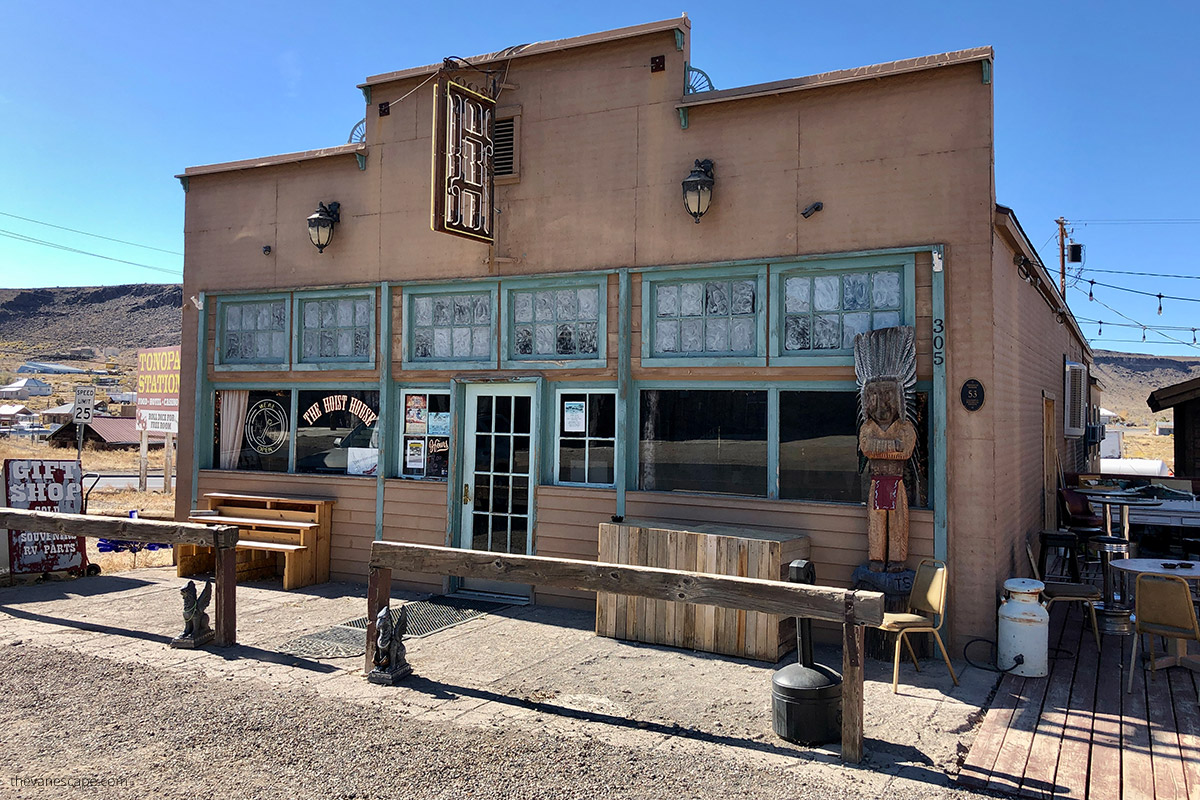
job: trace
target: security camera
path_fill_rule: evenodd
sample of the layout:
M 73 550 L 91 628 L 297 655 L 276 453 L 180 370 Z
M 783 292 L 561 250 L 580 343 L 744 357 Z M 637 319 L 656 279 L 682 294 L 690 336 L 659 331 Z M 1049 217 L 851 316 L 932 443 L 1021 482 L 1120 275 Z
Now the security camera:
M 190 301 L 197 310 L 203 310 L 203 302 L 199 299 L 197 295 L 192 295 L 189 299 Z
M 820 200 L 809 205 L 801 212 L 803 218 L 808 219 L 814 214 L 822 210 L 823 208 L 823 204 Z

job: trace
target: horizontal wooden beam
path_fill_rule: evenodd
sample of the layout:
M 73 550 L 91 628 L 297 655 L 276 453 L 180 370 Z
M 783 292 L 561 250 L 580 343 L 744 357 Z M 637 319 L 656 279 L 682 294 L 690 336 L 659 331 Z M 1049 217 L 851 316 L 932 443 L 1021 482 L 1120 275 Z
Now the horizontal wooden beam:
M 857 625 L 877 625 L 882 622 L 884 605 L 881 593 L 685 571 L 578 560 L 515 555 L 377 540 L 371 547 L 370 567 L 430 574 L 480 578 L 535 585 L 604 592 L 801 617 Z
M 0 507 L 0 527 L 11 530 L 37 532 L 150 543 L 179 544 L 190 544 L 203 546 L 232 547 L 237 544 L 239 536 L 238 527 L 230 525 L 210 525 L 126 518 L 119 518 L 41 511 L 32 511 Z

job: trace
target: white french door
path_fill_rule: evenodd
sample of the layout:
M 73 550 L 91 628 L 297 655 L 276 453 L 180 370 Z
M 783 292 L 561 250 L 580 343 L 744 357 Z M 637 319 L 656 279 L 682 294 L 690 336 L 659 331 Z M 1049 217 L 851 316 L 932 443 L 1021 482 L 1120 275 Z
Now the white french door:
M 461 504 L 459 547 L 511 554 L 530 554 L 533 546 L 530 513 L 535 477 L 534 459 L 536 428 L 535 385 L 531 383 L 509 384 L 468 384 L 465 391 L 462 486 L 458 487 Z M 460 587 L 466 590 L 528 596 L 530 587 L 476 579 L 463 579 Z

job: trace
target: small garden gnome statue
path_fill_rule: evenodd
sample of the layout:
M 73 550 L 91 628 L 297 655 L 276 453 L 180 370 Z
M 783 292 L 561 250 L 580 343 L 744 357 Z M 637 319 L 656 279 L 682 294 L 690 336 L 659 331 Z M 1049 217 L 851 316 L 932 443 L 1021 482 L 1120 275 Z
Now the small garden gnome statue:
M 912 420 L 916 371 L 915 335 L 912 327 L 895 327 L 859 334 L 855 339 L 855 367 L 860 393 L 860 414 L 859 449 L 869 462 L 870 490 L 867 504 L 869 561 L 872 572 L 899 572 L 904 570 L 908 552 L 909 519 L 907 491 L 904 485 L 904 464 L 913 456 L 918 435 Z
M 377 637 L 373 660 L 374 667 L 368 675 L 368 682 L 385 685 L 394 685 L 413 672 L 406 659 L 406 650 L 403 641 L 407 626 L 407 617 L 406 608 L 402 605 L 399 610 L 397 622 L 393 626 L 389 606 L 383 607 L 378 614 L 376 620 Z

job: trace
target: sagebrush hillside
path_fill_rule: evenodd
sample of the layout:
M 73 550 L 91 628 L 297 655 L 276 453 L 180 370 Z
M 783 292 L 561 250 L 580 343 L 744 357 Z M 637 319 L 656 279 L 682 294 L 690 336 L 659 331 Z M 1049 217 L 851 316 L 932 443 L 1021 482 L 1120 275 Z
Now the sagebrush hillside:
M 1097 350 L 1095 354 L 1095 373 L 1104 386 L 1102 401 L 1103 406 L 1121 415 L 1127 424 L 1138 426 L 1150 426 L 1156 419 L 1171 420 L 1171 412 L 1152 413 L 1147 404 L 1147 397 L 1157 389 L 1200 376 L 1200 357 L 1160 356 Z

